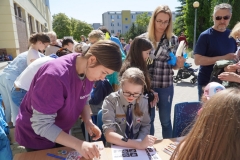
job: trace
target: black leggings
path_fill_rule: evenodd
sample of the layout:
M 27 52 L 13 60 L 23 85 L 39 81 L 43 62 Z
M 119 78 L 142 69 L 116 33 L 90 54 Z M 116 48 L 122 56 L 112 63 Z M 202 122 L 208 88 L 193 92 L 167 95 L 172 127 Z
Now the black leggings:
M 42 149 L 33 149 L 25 147 L 26 151 L 29 152 L 38 151 Z M 53 148 L 65 147 L 63 145 L 56 143 L 54 147 Z

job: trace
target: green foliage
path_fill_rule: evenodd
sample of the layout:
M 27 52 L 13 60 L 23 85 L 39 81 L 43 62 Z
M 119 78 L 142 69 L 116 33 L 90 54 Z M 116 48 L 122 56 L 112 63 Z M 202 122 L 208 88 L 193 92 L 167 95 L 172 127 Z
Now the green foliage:
M 235 25 L 236 23 L 240 21 L 239 10 L 240 12 L 240 0 L 232 0 L 232 17 L 228 28 L 232 29 Z
M 83 35 L 86 37 L 88 37 L 88 34 L 93 30 L 92 26 L 86 23 L 79 20 L 78 20 L 76 24 L 76 27 L 74 31 L 73 30 L 73 35 L 74 39 L 80 40 L 80 36 Z
M 58 37 L 58 38 L 62 38 L 65 36 L 74 36 L 72 37 L 76 40 L 80 40 L 80 36 L 83 35 L 87 37 L 90 32 L 91 32 L 93 28 L 88 24 L 79 20 L 72 18 L 71 19 L 67 17 L 64 13 L 60 13 L 53 15 L 53 29 L 56 33 Z
M 71 34 L 71 22 L 69 18 L 63 13 L 58 13 L 60 14 L 54 14 L 53 17 L 53 21 L 52 25 L 53 29 L 56 33 L 58 37 L 59 38 L 63 38 L 65 36 L 70 36 Z
M 180 5 L 182 6 L 176 7 L 175 13 L 176 15 L 175 20 L 173 26 L 173 31 L 177 36 L 181 34 L 180 33 L 186 29 L 184 21 L 184 14 L 185 10 L 184 9 L 186 4 L 186 0 L 180 0 L 178 1 L 182 4 Z
M 210 24 L 211 10 L 211 1 L 207 0 L 200 0 L 198 1 L 200 5 L 199 6 L 197 9 L 197 16 L 196 35 L 196 41 L 201 32 L 202 32 L 211 26 Z M 193 2 L 194 4 L 195 0 L 186 0 L 186 8 L 184 16 L 184 22 L 186 27 L 186 31 L 185 33 L 188 39 L 188 41 L 190 45 L 193 43 L 194 33 L 194 25 L 195 13 L 195 9 L 193 6 Z
M 151 17 L 147 15 L 149 14 L 146 12 L 144 13 L 143 13 L 137 16 L 136 19 L 135 23 L 132 23 L 132 25 L 127 33 L 126 32 L 124 36 L 125 38 L 125 39 L 129 40 L 130 38 L 133 39 L 137 36 L 138 36 L 146 32 L 147 30 L 148 25 Z
M 136 19 L 135 24 L 140 27 L 145 28 L 146 31 L 147 29 L 147 27 L 149 23 L 151 17 L 149 15 L 148 17 L 148 12 L 144 12 L 146 13 L 143 13 L 139 15 L 137 15 Z

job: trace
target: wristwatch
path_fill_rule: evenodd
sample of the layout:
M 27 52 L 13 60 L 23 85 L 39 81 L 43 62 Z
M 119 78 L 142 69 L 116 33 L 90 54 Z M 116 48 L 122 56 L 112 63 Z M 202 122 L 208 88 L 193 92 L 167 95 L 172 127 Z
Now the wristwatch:
M 124 137 L 120 140 L 127 142 L 128 140 L 128 138 Z

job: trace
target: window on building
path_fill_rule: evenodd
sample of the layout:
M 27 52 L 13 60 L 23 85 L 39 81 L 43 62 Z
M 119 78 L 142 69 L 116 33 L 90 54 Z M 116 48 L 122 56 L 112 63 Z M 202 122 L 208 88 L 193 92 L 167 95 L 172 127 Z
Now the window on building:
M 119 31 L 117 32 L 121 34 L 121 30 L 117 30 Z
M 33 32 L 32 19 L 32 18 L 29 14 L 28 16 L 28 20 L 29 24 L 30 34 L 34 33 Z
M 44 27 L 45 26 L 41 25 L 41 32 L 44 32 Z
M 114 26 L 114 23 L 111 23 L 111 26 Z
M 111 15 L 111 19 L 114 19 L 114 15 Z
M 114 30 L 111 30 L 111 33 L 114 33 Z
M 14 8 L 15 16 L 19 15 L 17 13 L 17 5 L 18 4 L 14 3 Z
M 134 19 L 134 15 L 132 15 L 132 19 Z
M 118 26 L 121 26 L 119 22 L 118 21 Z
M 17 7 L 18 13 L 18 17 L 21 17 L 22 19 L 22 14 L 21 7 Z
M 125 21 L 129 20 L 127 19 L 129 18 L 125 18 Z
M 121 17 L 121 15 L 117 15 L 117 19 L 120 19 Z
M 36 27 L 38 34 L 39 32 L 39 23 L 40 22 L 36 21 Z
M 128 26 L 125 26 L 126 29 L 128 29 Z

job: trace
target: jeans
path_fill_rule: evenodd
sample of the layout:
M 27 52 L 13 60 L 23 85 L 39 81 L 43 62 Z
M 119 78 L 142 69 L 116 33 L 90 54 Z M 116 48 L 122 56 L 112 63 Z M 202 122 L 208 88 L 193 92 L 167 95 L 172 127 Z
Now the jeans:
M 6 73 L 4 72 L 3 71 L 0 75 L 0 92 L 2 96 L 2 99 L 4 103 L 5 107 L 5 111 L 6 119 L 7 123 L 12 122 L 15 127 L 16 116 L 17 117 L 19 111 L 19 107 L 12 101 L 11 94 L 11 90 L 14 83 L 14 81 L 6 78 Z
M 13 86 L 11 92 L 11 97 L 13 102 L 19 107 L 20 107 L 20 105 L 24 97 L 27 92 L 26 90 L 22 89 L 21 88 L 17 89 Z
M 174 92 L 174 89 L 172 84 L 171 86 L 170 86 L 166 88 L 154 88 L 154 91 L 158 93 L 159 99 L 159 101 L 157 105 L 159 114 L 160 121 L 162 128 L 162 136 L 164 139 L 167 138 L 171 138 L 172 136 L 172 132 L 171 115 L 171 109 Z M 151 111 L 151 125 L 150 134 L 153 135 L 154 135 L 154 126 L 155 108 L 152 108 Z
M 201 100 L 201 98 L 203 94 L 203 87 L 205 86 L 201 85 L 198 84 L 198 97 L 200 102 Z

